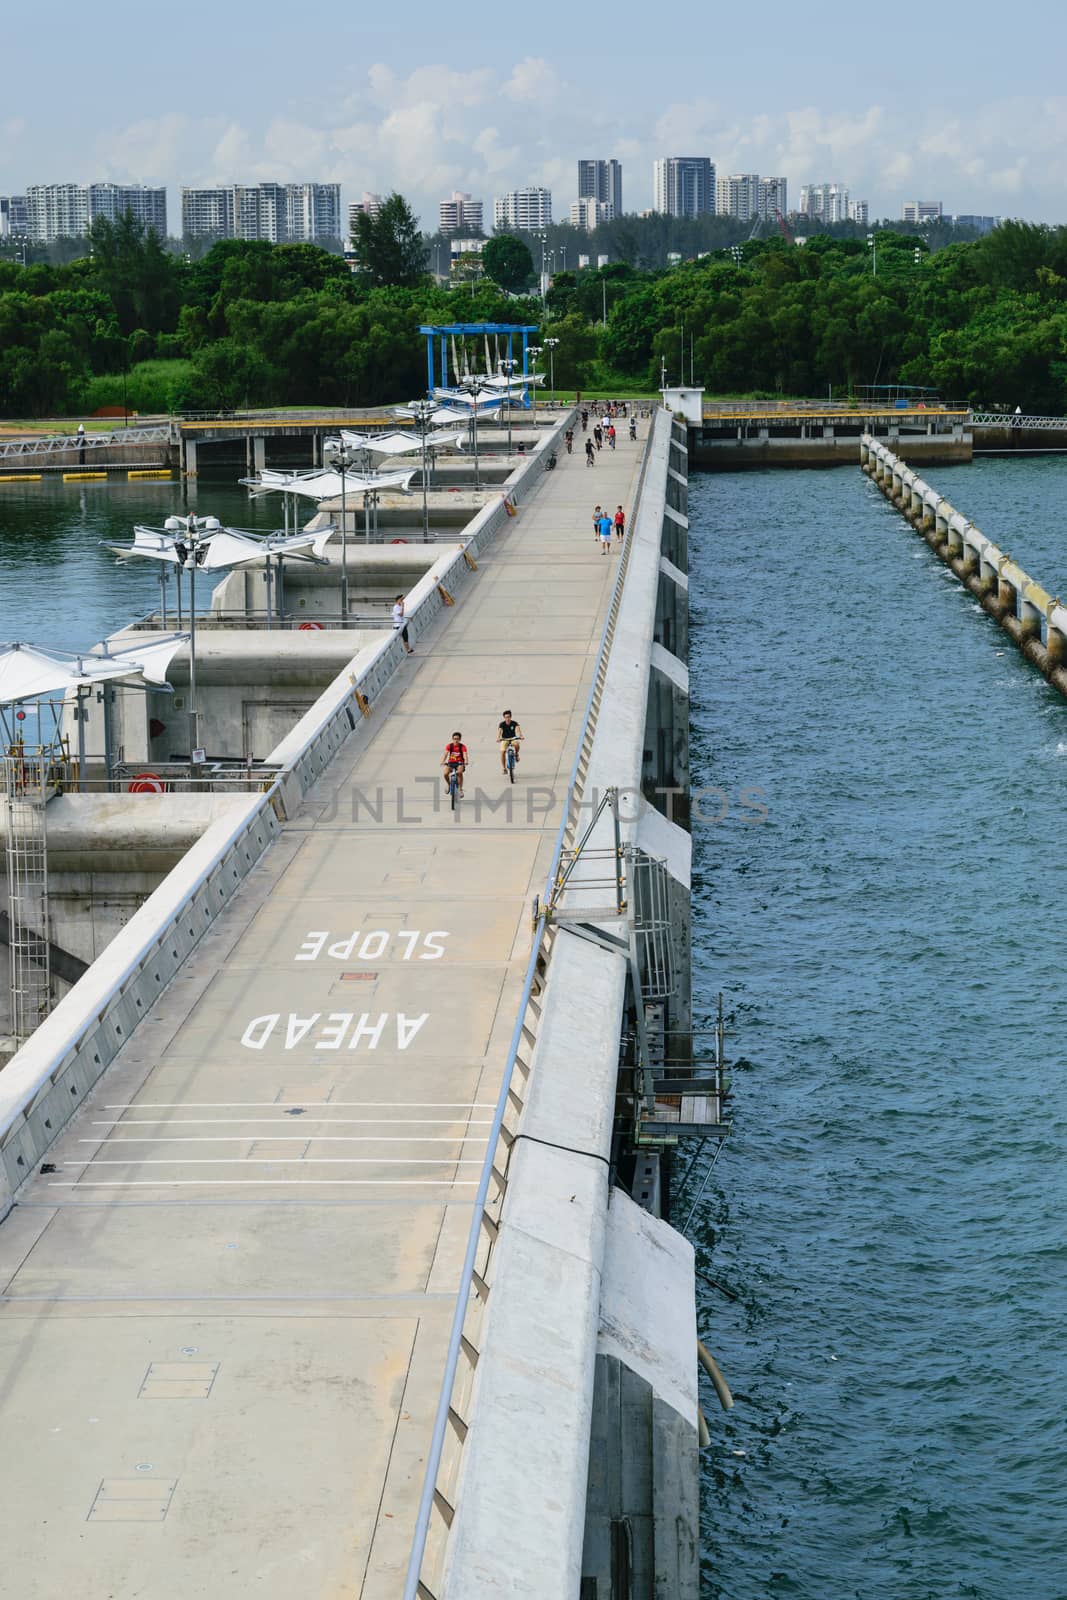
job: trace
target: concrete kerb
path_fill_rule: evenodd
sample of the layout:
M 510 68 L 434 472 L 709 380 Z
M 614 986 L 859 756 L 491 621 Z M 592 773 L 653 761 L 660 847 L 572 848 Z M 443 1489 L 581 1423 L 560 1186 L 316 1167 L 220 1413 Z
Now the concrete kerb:
M 626 959 L 560 928 L 552 949 L 525 1104 L 509 1163 L 507 1190 L 469 1413 L 470 1432 L 462 1455 L 445 1571 L 445 1600 L 515 1593 L 546 1595 L 576 1594 L 580 1579 L 599 1316 L 609 1194 L 608 1171 L 626 972 Z M 654 575 L 660 559 L 671 427 L 667 414 L 658 412 L 639 501 L 631 520 L 631 551 L 584 793 L 596 795 L 612 784 L 639 794 L 656 585 L 631 577 L 645 568 Z M 593 845 L 611 843 L 612 823 L 605 815 Z M 637 817 L 624 823 L 624 833 L 636 835 Z M 492 1535 L 503 1524 L 510 1529 L 506 1542 Z M 537 1584 L 517 1578 L 536 1572 Z
M 232 813 L 211 825 L 0 1073 L 0 1218 L 7 1214 L 15 1191 L 79 1107 L 84 1098 L 278 831 L 280 827 L 265 795 L 234 798 Z

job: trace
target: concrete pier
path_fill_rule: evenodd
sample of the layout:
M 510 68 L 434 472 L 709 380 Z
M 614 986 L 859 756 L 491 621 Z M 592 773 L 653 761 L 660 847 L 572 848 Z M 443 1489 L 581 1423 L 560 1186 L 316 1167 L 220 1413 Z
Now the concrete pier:
M 578 869 L 554 923 L 530 911 L 565 848 L 597 817 L 593 845 L 620 867 L 598 798 L 615 786 L 629 798 L 620 826 L 634 897 L 657 892 L 650 934 L 683 970 L 659 973 L 644 1019 L 660 1041 L 688 1026 L 687 784 L 685 435 L 658 413 L 651 437 L 543 472 L 543 447 L 412 588 L 410 659 L 388 628 L 336 670 L 343 644 L 330 632 L 306 657 L 258 632 L 209 648 L 219 695 L 268 669 L 314 696 L 271 750 L 266 792 L 227 795 L 172 868 L 0 1076 L 1 1343 L 9 1376 L 0 1411 L 20 1458 L 6 1489 L 5 1578 L 14 1592 L 160 1600 L 301 1596 L 450 1596 L 606 1593 L 618 1540 L 631 1527 L 635 1591 L 697 1600 L 697 1380 L 692 1248 L 655 1212 L 656 1160 L 696 1105 L 661 1076 L 648 1090 L 641 1173 L 617 1132 L 633 1100 L 624 1042 L 634 1033 L 634 978 L 591 866 Z M 472 751 L 465 799 L 453 814 L 441 790 L 439 752 L 455 728 Z M 526 734 L 516 785 L 501 774 L 494 727 L 509 706 Z M 629 534 L 603 554 L 589 519 L 593 501 L 629 511 Z M 614 1164 L 638 1177 L 629 1194 L 608 1181 Z
M 861 467 L 961 581 L 1022 652 L 1063 695 L 1067 696 L 1067 610 L 1013 561 L 934 489 L 876 440 L 866 435 L 861 442 Z

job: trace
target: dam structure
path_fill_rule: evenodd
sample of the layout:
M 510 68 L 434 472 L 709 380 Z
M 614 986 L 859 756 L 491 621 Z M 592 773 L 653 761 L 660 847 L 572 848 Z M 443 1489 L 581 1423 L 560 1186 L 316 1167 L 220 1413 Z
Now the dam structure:
M 401 507 L 375 543 L 352 546 L 363 519 L 350 507 L 346 614 L 336 542 L 300 575 L 286 562 L 286 616 L 273 613 L 266 572 L 251 566 L 225 580 L 197 625 L 197 671 L 179 648 L 162 685 L 82 704 L 87 757 L 67 783 L 51 765 L 40 774 L 51 916 L 34 934 L 67 959 L 51 973 L 54 1006 L 0 1070 L 0 1332 L 5 1437 L 19 1444 L 6 1478 L 6 1581 L 26 1596 L 360 1596 L 370 1600 L 643 1595 L 695 1600 L 700 1591 L 698 1461 L 708 1430 L 700 1406 L 693 1250 L 668 1221 L 671 1154 L 683 1137 L 720 1141 L 727 1129 L 723 1063 L 694 1030 L 689 970 L 688 522 L 686 428 L 662 408 L 591 470 L 561 449 L 573 412 L 527 429 L 527 444 L 426 544 L 406 540 Z M 456 729 L 471 752 L 464 797 L 452 808 L 440 776 L 441 750 Z M 501 768 L 496 726 L 509 708 L 524 731 L 514 785 Z M 627 510 L 626 534 L 605 549 L 592 528 L 592 502 Z M 193 768 L 182 738 L 194 679 L 206 761 Z M 727 1406 L 727 1387 L 703 1345 L 698 1358 Z M 162 616 L 121 634 L 150 641 L 164 633 Z M 389 609 L 404 594 L 409 656 Z M 455 484 L 434 490 L 433 506 L 456 507 Z

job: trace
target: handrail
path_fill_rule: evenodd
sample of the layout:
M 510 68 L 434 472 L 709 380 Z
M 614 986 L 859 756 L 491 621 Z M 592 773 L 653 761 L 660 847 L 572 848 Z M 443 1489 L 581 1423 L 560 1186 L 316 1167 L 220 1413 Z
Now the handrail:
M 467 1314 L 488 1193 L 531 995 L 546 928 L 546 913 L 541 909 L 536 923 L 526 973 L 478 1185 L 450 1333 L 449 1344 L 421 1492 L 413 1542 L 406 1573 L 403 1600 L 418 1600 L 422 1569 Z M 610 651 L 631 547 L 629 535 L 621 556 L 604 625 L 568 784 L 568 793 L 547 876 L 550 885 L 557 873 L 570 817 L 571 802 L 576 787 L 584 740 L 594 711 L 601 669 Z M 635 528 L 655 428 L 654 420 L 647 437 L 631 512 L 631 529 Z M 542 909 L 547 900 L 547 892 L 540 902 Z

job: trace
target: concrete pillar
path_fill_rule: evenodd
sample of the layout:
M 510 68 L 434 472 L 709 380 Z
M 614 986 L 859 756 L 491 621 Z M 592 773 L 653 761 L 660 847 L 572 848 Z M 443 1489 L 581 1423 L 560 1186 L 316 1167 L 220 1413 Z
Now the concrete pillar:
M 959 529 L 950 523 L 947 529 L 947 539 L 949 556 L 958 556 L 962 554 L 964 549 L 963 535 Z
M 250 436 L 249 445 L 250 475 L 254 476 L 260 474 L 266 466 L 266 440 L 264 436 Z
M 997 578 L 997 604 L 1002 613 L 1012 616 L 1017 615 L 1018 590 L 998 573 Z
M 934 528 L 936 540 L 940 543 L 947 536 L 949 527 L 949 517 L 951 510 L 946 501 L 941 501 L 936 507 L 934 515 Z
M 999 574 L 996 563 L 989 560 L 985 552 L 979 551 L 978 572 L 980 582 L 985 589 L 991 589 L 998 584 Z
M 1020 596 L 1019 605 L 1019 612 L 1021 635 L 1022 639 L 1041 639 L 1042 615 L 1040 609 Z
M 1067 635 L 1059 629 L 1048 625 L 1046 636 L 1047 665 L 1050 671 L 1067 665 Z
M 980 561 L 979 553 L 976 547 L 968 543 L 964 537 L 962 549 L 965 576 L 969 576 L 978 570 Z
M 184 473 L 186 477 L 194 479 L 197 475 L 197 443 L 191 439 L 185 439 L 183 443 L 184 457 Z

